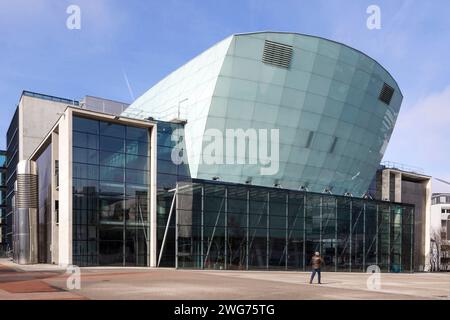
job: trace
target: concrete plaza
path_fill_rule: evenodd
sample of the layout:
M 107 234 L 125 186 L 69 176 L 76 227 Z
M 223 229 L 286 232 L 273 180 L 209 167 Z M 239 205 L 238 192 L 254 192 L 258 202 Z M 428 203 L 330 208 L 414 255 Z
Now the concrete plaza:
M 219 299 L 234 299 L 238 300 L 253 299 L 259 300 L 294 299 L 401 299 L 450 299 L 450 273 L 385 274 L 381 274 L 381 288 L 377 290 L 368 290 L 367 281 L 370 275 L 362 273 L 323 273 L 322 285 L 308 283 L 310 273 L 298 272 L 230 271 L 205 271 L 135 268 L 81 268 L 81 288 L 77 290 L 68 290 L 67 285 L 68 274 L 65 269 L 50 265 L 18 266 L 5 259 L 0 259 L 0 300 L 9 299 L 174 299 L 198 300 Z

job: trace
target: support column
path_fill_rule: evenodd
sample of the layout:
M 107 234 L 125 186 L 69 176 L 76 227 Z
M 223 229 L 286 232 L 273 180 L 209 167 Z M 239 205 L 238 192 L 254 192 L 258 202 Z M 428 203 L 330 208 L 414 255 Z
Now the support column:
M 390 170 L 386 169 L 382 171 L 381 191 L 381 196 L 383 201 L 390 201 Z
M 306 211 L 307 201 L 307 194 L 305 191 L 304 195 L 303 218 L 303 271 L 307 270 L 306 269 L 306 215 L 307 209 Z
M 353 238 L 352 235 L 353 231 L 352 214 L 352 200 L 350 200 L 349 221 L 350 226 L 349 243 L 349 270 L 351 273 L 352 269 L 352 242 Z
M 366 269 L 366 203 L 364 203 L 363 212 L 363 271 L 367 270 Z
M 289 269 L 288 268 L 288 258 L 289 250 L 288 252 L 289 236 L 289 227 L 288 223 L 289 219 L 289 192 L 287 192 L 286 197 L 286 233 L 285 252 L 285 270 Z
M 395 187 L 394 194 L 395 198 L 394 201 L 400 203 L 402 202 L 402 175 L 400 172 L 396 172 L 395 175 Z
M 179 237 L 179 209 L 178 211 L 179 205 L 179 198 L 178 191 L 179 187 L 177 182 L 175 194 L 175 209 L 174 207 L 175 213 L 175 268 L 178 269 L 178 263 Z
M 249 249 L 250 249 L 249 245 L 250 237 L 249 233 L 250 221 L 250 207 L 250 194 L 249 190 L 247 190 L 247 194 L 246 213 L 247 211 L 246 218 L 246 226 L 247 224 L 246 233 L 246 270 L 250 269 L 249 268 Z
M 335 202 L 335 242 L 335 272 L 337 272 L 338 266 L 338 242 L 339 244 L 338 237 L 338 201 L 336 197 Z
M 269 262 L 270 242 L 270 228 L 269 230 L 270 224 L 270 193 L 268 190 L 267 195 L 267 208 L 266 227 L 266 237 L 267 235 L 266 242 L 266 269 L 269 269 Z
M 228 222 L 228 189 L 229 188 L 225 187 L 225 209 L 224 213 L 225 218 L 224 225 L 224 239 L 225 243 L 224 252 L 224 269 L 227 270 L 228 268 Z
M 205 260 L 204 249 L 204 186 L 202 183 L 201 190 L 201 263 L 202 261 L 201 269 L 204 269 Z

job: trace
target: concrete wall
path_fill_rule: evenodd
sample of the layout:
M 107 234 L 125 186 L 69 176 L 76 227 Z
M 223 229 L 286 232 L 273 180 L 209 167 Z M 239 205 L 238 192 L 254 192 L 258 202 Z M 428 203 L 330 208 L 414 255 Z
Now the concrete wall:
M 51 227 L 52 239 L 51 243 L 52 263 L 58 264 L 59 260 L 59 225 L 57 222 L 55 202 L 59 200 L 59 193 L 57 190 L 55 171 L 56 167 L 56 161 L 59 160 L 59 133 L 53 132 L 51 136 L 52 138 L 52 207 L 51 220 L 52 220 Z
M 55 124 L 68 105 L 67 103 L 56 102 L 38 98 L 23 95 L 19 103 L 19 161 L 22 160 L 28 159 L 52 128 Z
M 382 200 L 396 202 L 406 203 L 415 205 L 415 225 L 414 229 L 415 237 L 414 243 L 415 261 L 415 271 L 427 271 L 430 266 L 430 243 L 431 221 L 431 178 L 426 176 L 413 173 L 405 172 L 398 170 L 386 168 L 377 172 L 377 187 L 376 198 Z
M 65 116 L 61 118 L 58 128 L 59 132 L 58 138 L 59 142 L 59 150 L 58 154 L 59 158 L 59 176 L 60 181 L 59 188 L 59 214 L 58 237 L 58 264 L 62 266 L 72 265 L 72 191 L 72 110 L 68 109 L 65 113 Z

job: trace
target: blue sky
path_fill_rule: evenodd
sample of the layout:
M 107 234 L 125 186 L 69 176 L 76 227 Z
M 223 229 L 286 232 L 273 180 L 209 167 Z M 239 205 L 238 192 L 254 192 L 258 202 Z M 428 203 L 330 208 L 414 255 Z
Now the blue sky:
M 427 174 L 450 180 L 450 21 L 450 2 L 446 0 L 369 0 L 278 1 L 252 0 L 245 1 L 215 0 L 174 0 L 154 1 L 132 0 L 0 0 L 0 137 L 4 136 L 22 90 L 29 90 L 78 100 L 88 94 L 128 102 L 133 101 L 123 74 L 127 74 L 135 98 L 142 94 L 160 79 L 190 59 L 232 33 L 267 30 L 299 32 L 321 36 L 345 43 L 370 55 L 387 68 L 398 81 L 405 97 L 401 112 L 385 159 L 423 168 Z M 381 8 L 382 30 L 367 30 L 367 7 L 373 3 Z M 76 3 L 81 9 L 81 30 L 66 29 L 67 7 Z M 434 191 L 450 191 L 446 186 L 434 181 Z M 0 139 L 0 148 L 5 148 L 5 140 Z

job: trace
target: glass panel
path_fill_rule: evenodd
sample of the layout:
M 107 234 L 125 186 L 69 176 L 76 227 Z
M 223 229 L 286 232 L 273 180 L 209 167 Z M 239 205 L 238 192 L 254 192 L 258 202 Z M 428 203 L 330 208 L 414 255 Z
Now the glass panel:
M 100 135 L 114 137 L 120 138 L 123 140 L 125 137 L 125 126 L 117 124 L 106 122 L 100 121 Z
M 148 130 L 75 117 L 74 126 L 78 131 L 73 133 L 74 146 L 73 153 L 73 261 L 80 266 L 96 265 L 129 266 L 148 266 L 149 216 L 149 187 L 147 183 L 148 172 L 134 169 L 148 169 L 149 158 L 140 155 L 148 155 Z
M 74 117 L 73 120 L 73 130 L 76 131 L 94 134 L 94 135 L 98 135 L 99 131 L 99 122 L 96 120 L 89 119 L 80 117 Z

